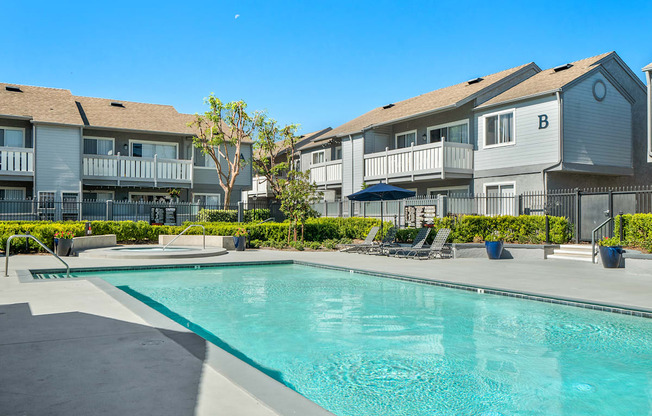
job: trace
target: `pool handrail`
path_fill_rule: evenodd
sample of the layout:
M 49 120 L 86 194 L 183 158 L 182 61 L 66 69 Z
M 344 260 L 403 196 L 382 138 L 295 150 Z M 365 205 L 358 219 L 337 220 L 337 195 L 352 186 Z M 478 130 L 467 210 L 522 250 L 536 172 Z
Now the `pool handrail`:
M 206 239 L 206 233 L 205 228 L 203 225 L 197 224 L 192 224 L 187 227 L 180 233 L 176 236 L 168 243 L 163 247 L 163 251 L 177 239 L 181 236 L 188 230 L 191 228 L 196 227 L 201 227 L 203 231 L 203 250 L 207 249 L 206 248 L 205 242 L 206 243 L 205 237 Z
M 66 278 L 70 277 L 70 269 L 69 265 L 37 238 L 30 234 L 24 234 L 22 235 L 13 235 L 9 237 L 6 244 L 5 259 L 5 277 L 8 277 L 8 272 L 10 252 L 10 243 L 12 239 L 17 238 L 30 238 L 35 241 L 48 252 L 55 257 L 66 266 Z
M 613 217 L 610 217 L 602 223 L 592 231 L 591 251 L 592 255 L 592 264 L 596 264 L 596 257 L 598 253 L 596 251 L 596 244 L 599 242 L 596 239 L 597 233 L 600 232 L 602 233 L 602 229 L 614 220 Z

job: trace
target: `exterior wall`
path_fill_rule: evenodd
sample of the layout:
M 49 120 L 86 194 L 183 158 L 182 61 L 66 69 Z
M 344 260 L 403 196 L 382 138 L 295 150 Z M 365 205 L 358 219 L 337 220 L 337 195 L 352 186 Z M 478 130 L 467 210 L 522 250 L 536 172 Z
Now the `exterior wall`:
M 61 199 L 61 192 L 80 192 L 81 186 L 81 132 L 79 127 L 65 127 L 46 125 L 36 125 L 35 155 L 35 197 L 39 191 L 57 192 L 57 199 Z
M 544 190 L 543 173 L 538 173 L 523 174 L 515 175 L 495 176 L 491 177 L 475 178 L 473 182 L 473 193 L 484 193 L 484 188 L 486 184 L 505 183 L 515 183 L 515 194 L 521 194 L 525 192 L 541 192 Z
M 211 166 L 201 167 L 195 166 L 193 173 L 193 190 L 198 189 L 221 189 L 219 186 L 219 182 L 215 165 L 211 162 Z M 243 190 L 251 189 L 252 177 L 252 167 L 250 162 L 248 162 L 241 170 L 236 180 L 235 185 Z M 250 161 L 252 157 L 252 148 L 251 144 L 243 144 L 241 147 L 241 153 L 246 161 Z M 232 200 L 239 200 L 239 194 L 237 197 L 232 193 Z M 204 192 L 203 190 L 195 192 Z
M 342 151 L 343 155 L 342 164 L 343 174 L 342 189 L 342 196 L 345 197 L 350 194 L 362 190 L 364 162 L 363 156 L 364 154 L 364 137 L 360 134 L 342 138 Z
M 517 168 L 524 173 L 532 173 L 535 166 L 538 171 L 541 164 L 554 165 L 559 159 L 559 106 L 555 95 L 486 109 L 477 112 L 474 117 L 477 127 L 474 135 L 477 149 L 474 154 L 474 171 L 487 171 L 489 176 L 492 170 Z M 515 109 L 515 140 L 513 144 L 488 148 L 484 147 L 484 116 L 493 113 L 510 109 Z M 539 129 L 539 115 L 547 115 L 548 127 Z
M 114 130 L 100 130 L 89 128 L 84 128 L 83 133 L 84 137 L 99 137 L 112 138 L 116 141 L 114 150 L 115 154 L 119 153 L 123 156 L 129 156 L 131 151 L 129 144 L 129 140 L 138 140 L 159 142 L 174 143 L 178 144 L 178 158 L 188 160 L 192 158 L 192 153 L 190 153 L 191 146 L 189 146 L 192 142 L 190 137 L 179 135 L 154 134 L 146 133 L 129 132 Z
M 443 190 L 445 189 L 449 189 L 453 192 L 462 193 L 466 194 L 472 192 L 473 188 L 471 179 L 448 179 L 446 180 L 426 180 L 410 182 L 393 183 L 391 184 L 405 189 L 414 190 L 417 196 L 428 196 L 429 189 L 435 188 Z
M 648 146 L 647 159 L 648 163 L 652 163 L 652 70 L 646 71 L 647 89 L 647 140 Z
M 630 103 L 625 98 L 602 73 L 598 72 L 573 86 L 563 93 L 563 101 L 564 123 L 563 129 L 564 139 L 563 143 L 564 163 L 573 163 L 597 166 L 615 166 L 632 168 L 632 109 Z M 606 95 L 602 101 L 598 101 L 593 95 L 593 84 L 603 82 L 606 87 Z

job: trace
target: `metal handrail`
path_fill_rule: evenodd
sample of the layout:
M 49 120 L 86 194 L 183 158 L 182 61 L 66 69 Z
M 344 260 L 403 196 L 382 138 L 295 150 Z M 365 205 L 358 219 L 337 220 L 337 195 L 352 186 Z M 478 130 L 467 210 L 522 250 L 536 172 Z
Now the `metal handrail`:
M 25 235 L 13 235 L 8 238 L 6 247 L 5 258 L 5 277 L 8 277 L 8 272 L 10 252 L 10 243 L 12 239 L 17 238 L 31 238 L 39 244 L 46 250 L 55 257 L 66 266 L 66 277 L 70 277 L 70 269 L 69 265 L 56 254 L 52 251 L 44 244 L 38 239 L 34 236 L 30 234 Z
M 596 263 L 595 259 L 596 257 L 596 235 L 598 231 L 611 222 L 613 222 L 613 218 L 611 216 L 592 231 L 592 263 Z
M 206 246 L 205 245 L 205 239 L 206 235 L 205 228 L 203 225 L 195 224 L 191 224 L 193 225 L 190 225 L 179 234 L 163 247 L 163 251 L 177 239 L 185 233 L 185 232 L 191 228 L 196 227 L 201 227 L 203 230 L 203 249 L 205 250 Z

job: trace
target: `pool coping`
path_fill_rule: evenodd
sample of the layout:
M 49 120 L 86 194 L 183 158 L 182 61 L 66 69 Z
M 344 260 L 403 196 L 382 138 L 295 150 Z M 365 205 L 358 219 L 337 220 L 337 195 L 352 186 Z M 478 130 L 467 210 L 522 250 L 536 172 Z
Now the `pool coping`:
M 62 282 L 72 279 L 86 280 L 140 317 L 153 327 L 159 329 L 167 329 L 192 333 L 206 342 L 207 354 L 204 364 L 211 367 L 266 406 L 281 415 L 290 415 L 323 416 L 332 414 L 307 398 L 226 351 L 134 297 L 110 284 L 99 277 L 80 277 L 43 279 L 35 278 L 36 274 L 63 274 L 66 270 L 58 268 L 15 270 L 20 283 Z M 511 297 L 521 299 L 581 308 L 645 318 L 652 318 L 652 309 L 640 309 L 625 305 L 596 303 L 580 299 L 547 296 L 535 293 L 519 292 L 485 286 L 471 285 L 399 274 L 325 264 L 292 259 L 285 260 L 251 261 L 216 263 L 179 264 L 156 265 L 70 268 L 71 273 L 84 273 L 129 270 L 170 269 L 197 269 L 246 266 L 293 264 L 349 272 L 378 277 L 436 286 L 478 293 Z

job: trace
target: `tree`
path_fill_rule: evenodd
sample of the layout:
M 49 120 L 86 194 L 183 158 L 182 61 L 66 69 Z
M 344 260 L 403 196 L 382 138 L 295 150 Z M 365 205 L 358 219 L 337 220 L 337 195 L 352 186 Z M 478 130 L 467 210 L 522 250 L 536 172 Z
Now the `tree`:
M 264 115 L 259 112 L 247 113 L 247 104 L 243 101 L 235 101 L 224 103 L 212 94 L 204 101 L 210 108 L 203 115 L 195 114 L 195 120 L 188 125 L 197 127 L 197 133 L 193 140 L 194 146 L 202 150 L 202 154 L 210 156 L 215 164 L 218 176 L 219 185 L 224 190 L 224 208 L 228 208 L 236 179 L 246 162 L 242 156 L 241 149 L 243 141 L 251 137 L 264 120 Z
M 261 176 L 265 177 L 274 195 L 278 196 L 282 194 L 281 180 L 286 172 L 294 170 L 298 170 L 295 157 L 296 145 L 300 138 L 296 134 L 299 124 L 291 124 L 281 127 L 275 119 L 267 119 L 261 122 L 257 134 L 257 139 L 254 145 L 254 155 L 252 159 L 252 164 L 255 171 Z M 285 158 L 282 157 L 284 153 Z
M 281 192 L 277 197 L 281 202 L 281 210 L 290 221 L 290 226 L 288 229 L 288 243 L 290 240 L 290 236 L 293 229 L 294 233 L 294 241 L 297 241 L 297 229 L 299 224 L 301 224 L 301 239 L 303 242 L 304 230 L 304 226 L 306 219 L 317 216 L 316 211 L 310 206 L 320 200 L 323 193 L 317 189 L 317 185 L 310 181 L 309 171 L 303 172 L 295 170 L 290 170 L 287 174 L 287 179 L 279 179 L 279 183 L 281 187 Z

